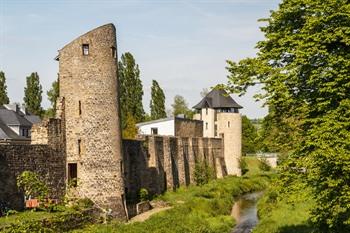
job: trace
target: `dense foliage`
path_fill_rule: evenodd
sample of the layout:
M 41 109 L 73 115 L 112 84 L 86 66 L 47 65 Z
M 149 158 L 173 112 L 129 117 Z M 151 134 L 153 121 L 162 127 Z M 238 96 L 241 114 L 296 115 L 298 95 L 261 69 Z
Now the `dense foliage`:
M 0 105 L 8 104 L 9 103 L 9 99 L 7 93 L 7 89 L 5 73 L 2 71 L 0 71 Z
M 257 142 L 258 137 L 258 133 L 257 129 L 252 123 L 247 116 L 242 116 L 242 153 L 243 155 L 251 153 L 255 153 L 259 150 L 259 146 Z
M 311 188 L 316 204 L 312 211 L 311 219 L 321 232 L 344 232 L 348 230 L 350 211 L 350 85 L 350 5 L 348 0 L 284 0 L 276 11 L 272 11 L 270 18 L 262 20 L 268 24 L 261 28 L 265 35 L 265 39 L 257 44 L 258 52 L 257 57 L 244 59 L 237 63 L 228 61 L 228 69 L 230 73 L 227 89 L 234 92 L 244 94 L 248 87 L 258 83 L 263 84 L 264 93 L 256 97 L 265 99 L 272 110 L 270 117 L 275 127 L 278 131 L 277 135 L 281 138 L 280 147 L 288 148 L 291 155 L 284 167 L 285 180 L 284 184 L 286 189 L 291 179 L 287 177 L 299 178 L 301 182 L 306 182 Z
M 47 91 L 48 100 L 50 101 L 51 105 L 51 107 L 46 110 L 45 115 L 49 117 L 55 117 L 56 112 L 56 108 L 57 100 L 59 96 L 59 80 L 55 80 L 52 84 L 51 90 Z
M 43 110 L 41 106 L 42 98 L 42 87 L 40 83 L 39 74 L 38 76 L 37 72 L 32 72 L 31 75 L 26 78 L 26 86 L 24 90 L 24 101 L 25 105 L 30 113 L 41 116 L 43 112 Z
M 26 198 L 27 199 L 33 198 L 37 199 L 42 200 L 45 198 L 47 198 L 49 190 L 47 186 L 44 182 L 40 180 L 39 176 L 35 173 L 30 171 L 23 171 L 17 178 L 17 185 L 19 189 L 23 191 Z
M 154 120 L 164 118 L 166 117 L 165 104 L 165 96 L 163 91 L 156 80 L 152 80 L 151 95 L 150 107 L 151 115 L 151 119 Z
M 132 114 L 130 113 L 128 113 L 126 117 L 125 123 L 125 127 L 122 131 L 122 138 L 125 139 L 135 139 L 138 133 L 138 129 L 136 125 L 136 121 Z
M 193 114 L 191 110 L 190 110 L 186 101 L 183 96 L 177 95 L 174 98 L 174 103 L 171 105 L 173 109 L 173 113 L 172 111 L 173 116 L 181 115 L 182 114 L 188 117 L 188 118 L 192 118 Z
M 120 100 L 121 113 L 122 121 L 122 126 L 124 130 L 126 126 L 126 120 L 129 112 L 137 122 L 143 121 L 145 115 L 142 103 L 143 92 L 141 79 L 140 78 L 140 72 L 138 64 L 136 64 L 135 60 L 132 54 L 127 52 L 121 56 L 121 61 L 118 62 L 118 76 L 119 80 Z

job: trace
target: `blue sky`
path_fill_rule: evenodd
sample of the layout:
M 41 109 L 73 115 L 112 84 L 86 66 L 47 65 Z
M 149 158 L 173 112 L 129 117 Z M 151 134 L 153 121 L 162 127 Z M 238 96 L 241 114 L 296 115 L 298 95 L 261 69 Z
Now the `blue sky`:
M 57 51 L 76 37 L 94 28 L 107 23 L 115 23 L 117 30 L 118 51 L 119 55 L 127 51 L 132 53 L 140 67 L 142 81 L 144 88 L 144 108 L 148 112 L 150 96 L 150 88 L 152 79 L 156 79 L 164 90 L 166 97 L 166 104 L 169 109 L 176 94 L 183 95 L 191 107 L 201 100 L 200 93 L 203 88 L 208 88 L 218 83 L 225 83 L 227 79 L 227 72 L 225 68 L 227 59 L 237 61 L 242 58 L 254 56 L 256 52 L 255 47 L 256 42 L 263 39 L 263 35 L 258 28 L 264 24 L 257 22 L 258 19 L 268 17 L 271 10 L 277 9 L 279 0 L 248 0 L 206 1 L 202 0 L 192 1 L 157 0 L 149 1 L 71 0 L 73 1 L 35 0 L 20 1 L 12 0 L 0 0 L 0 69 L 6 73 L 8 92 L 11 102 L 22 102 L 26 76 L 35 71 L 39 73 L 44 91 L 43 100 L 43 107 L 50 106 L 45 93 L 50 87 L 52 82 L 57 78 L 58 64 L 53 58 L 57 55 Z M 234 99 L 245 108 L 241 112 L 251 118 L 262 117 L 266 114 L 267 110 L 253 100 L 252 95 L 259 90 L 253 89 L 246 96 L 239 98 L 233 94 Z

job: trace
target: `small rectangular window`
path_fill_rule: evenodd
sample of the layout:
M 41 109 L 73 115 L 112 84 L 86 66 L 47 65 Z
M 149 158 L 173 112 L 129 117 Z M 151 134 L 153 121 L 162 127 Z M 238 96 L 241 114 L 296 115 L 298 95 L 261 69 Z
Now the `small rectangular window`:
M 208 115 L 208 108 L 206 108 L 206 115 Z
M 230 128 L 230 121 L 228 121 L 228 128 Z
M 215 123 L 214 128 L 214 135 L 216 138 L 217 134 L 217 125 Z
M 73 187 L 77 187 L 77 163 L 68 163 L 68 184 Z
M 157 135 L 158 133 L 158 128 L 151 128 L 151 134 L 153 135 Z
M 208 123 L 206 123 L 206 130 L 208 130 Z
M 83 55 L 87 56 L 88 54 L 89 56 L 89 44 L 83 44 L 82 47 Z

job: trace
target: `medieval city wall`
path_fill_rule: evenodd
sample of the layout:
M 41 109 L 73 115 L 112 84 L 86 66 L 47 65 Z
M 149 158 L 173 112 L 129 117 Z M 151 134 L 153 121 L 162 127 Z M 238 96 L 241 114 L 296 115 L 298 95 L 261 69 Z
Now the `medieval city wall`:
M 196 162 L 204 161 L 216 171 L 216 174 L 225 174 L 225 167 L 223 162 L 224 158 L 222 152 L 222 140 L 217 138 L 192 138 L 164 136 L 147 136 L 138 140 L 123 140 L 124 170 L 126 193 L 126 197 L 132 200 L 137 198 L 138 193 L 141 188 L 146 188 L 152 194 L 160 194 L 167 190 L 173 190 L 181 186 L 186 186 L 194 182 L 194 172 Z
M 50 190 L 50 197 L 59 199 L 64 195 L 65 189 L 65 157 L 63 152 L 54 149 L 48 145 L 0 145 L 0 201 L 4 202 L 11 207 L 15 209 L 23 209 L 23 194 L 19 192 L 16 183 L 16 177 L 25 171 L 31 171 L 37 173 L 42 180 L 47 184 Z

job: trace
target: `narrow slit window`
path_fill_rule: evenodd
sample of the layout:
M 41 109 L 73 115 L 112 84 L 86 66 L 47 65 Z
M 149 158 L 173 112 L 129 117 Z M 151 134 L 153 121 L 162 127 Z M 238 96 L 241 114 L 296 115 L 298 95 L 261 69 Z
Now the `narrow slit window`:
M 81 155 L 81 139 L 78 139 L 78 155 Z
M 85 56 L 89 55 L 89 44 L 83 44 L 82 47 L 83 55 Z
M 208 130 L 208 123 L 206 123 L 206 130 Z
M 111 47 L 112 51 L 112 56 L 113 58 L 117 58 L 117 52 L 116 47 L 112 46 L 114 47 Z
M 230 121 L 228 121 L 228 128 L 230 128 Z
M 80 100 L 78 104 L 79 104 L 79 115 L 83 114 L 82 113 L 81 102 Z
M 73 187 L 77 187 L 77 163 L 69 163 L 68 166 L 68 184 Z

